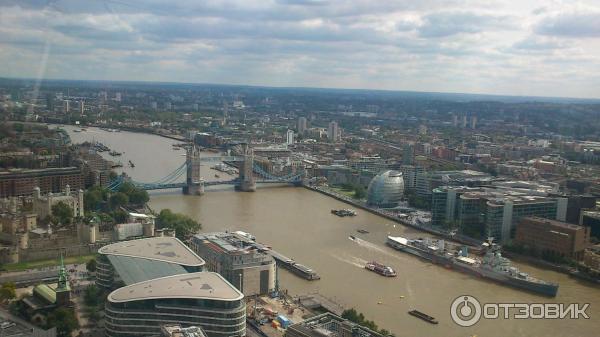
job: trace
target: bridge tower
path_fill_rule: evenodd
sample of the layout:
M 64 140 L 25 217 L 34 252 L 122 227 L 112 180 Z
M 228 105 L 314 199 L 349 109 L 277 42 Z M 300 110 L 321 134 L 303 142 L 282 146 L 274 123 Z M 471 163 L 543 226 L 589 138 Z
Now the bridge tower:
M 189 195 L 200 195 L 204 193 L 204 182 L 200 175 L 200 152 L 197 146 L 193 142 L 186 148 L 186 167 L 187 169 L 186 186 L 183 187 L 183 193 Z
M 238 191 L 250 192 L 254 192 L 256 189 L 256 184 L 253 173 L 253 150 L 249 147 L 247 143 L 242 144 L 242 155 L 244 159 L 241 163 L 239 170 L 239 177 L 240 183 L 237 187 Z

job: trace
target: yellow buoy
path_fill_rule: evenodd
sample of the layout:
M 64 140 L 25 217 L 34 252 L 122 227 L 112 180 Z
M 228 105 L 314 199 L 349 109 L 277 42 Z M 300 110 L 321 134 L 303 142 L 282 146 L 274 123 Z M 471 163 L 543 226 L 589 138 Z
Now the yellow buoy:
M 383 304 L 383 302 L 379 301 L 378 300 L 377 304 Z

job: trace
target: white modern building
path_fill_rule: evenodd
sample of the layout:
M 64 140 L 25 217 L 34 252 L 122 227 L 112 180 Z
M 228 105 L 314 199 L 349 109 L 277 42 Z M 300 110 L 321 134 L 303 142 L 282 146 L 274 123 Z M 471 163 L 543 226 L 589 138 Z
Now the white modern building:
M 246 308 L 243 294 L 217 273 L 202 271 L 205 261 L 179 240 L 173 237 L 155 237 L 151 238 L 120 242 L 102 247 L 98 251 L 96 285 L 112 291 L 108 296 L 105 305 L 105 322 L 106 336 L 111 337 L 152 336 L 161 334 L 162 326 L 176 324 L 183 328 L 195 326 L 203 329 L 207 337 L 245 336 Z
M 287 130 L 286 137 L 286 145 L 293 145 L 294 143 L 294 131 L 292 130 Z

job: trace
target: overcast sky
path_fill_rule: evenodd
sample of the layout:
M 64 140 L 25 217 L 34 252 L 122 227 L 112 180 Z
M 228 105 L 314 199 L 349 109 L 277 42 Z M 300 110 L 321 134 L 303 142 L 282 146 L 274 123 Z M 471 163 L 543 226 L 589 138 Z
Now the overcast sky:
M 575 1 L 491 0 L 466 1 L 454 0 L 443 1 L 421 0 L 405 1 L 383 0 L 238 0 L 222 1 L 200 0 L 175 1 L 138 0 L 0 0 L 0 76 L 78 79 L 162 81 L 261 85 L 381 89 L 600 98 L 600 0 Z

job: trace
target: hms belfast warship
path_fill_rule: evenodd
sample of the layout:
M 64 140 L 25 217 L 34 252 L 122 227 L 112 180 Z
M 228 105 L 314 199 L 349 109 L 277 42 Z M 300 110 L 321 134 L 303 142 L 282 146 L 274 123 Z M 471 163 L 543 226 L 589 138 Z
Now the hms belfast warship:
M 482 259 L 469 258 L 465 248 L 458 251 L 453 251 L 446 248 L 446 244 L 444 240 L 429 239 L 409 239 L 401 237 L 396 237 L 388 236 L 386 243 L 394 249 L 415 255 L 432 262 L 441 265 L 474 275 L 486 278 L 521 289 L 552 297 L 556 296 L 558 289 L 558 284 L 538 279 L 518 270 L 516 267 L 512 266 L 510 260 L 502 256 L 500 252 L 500 248 L 494 244 L 489 244 L 488 249 Z

